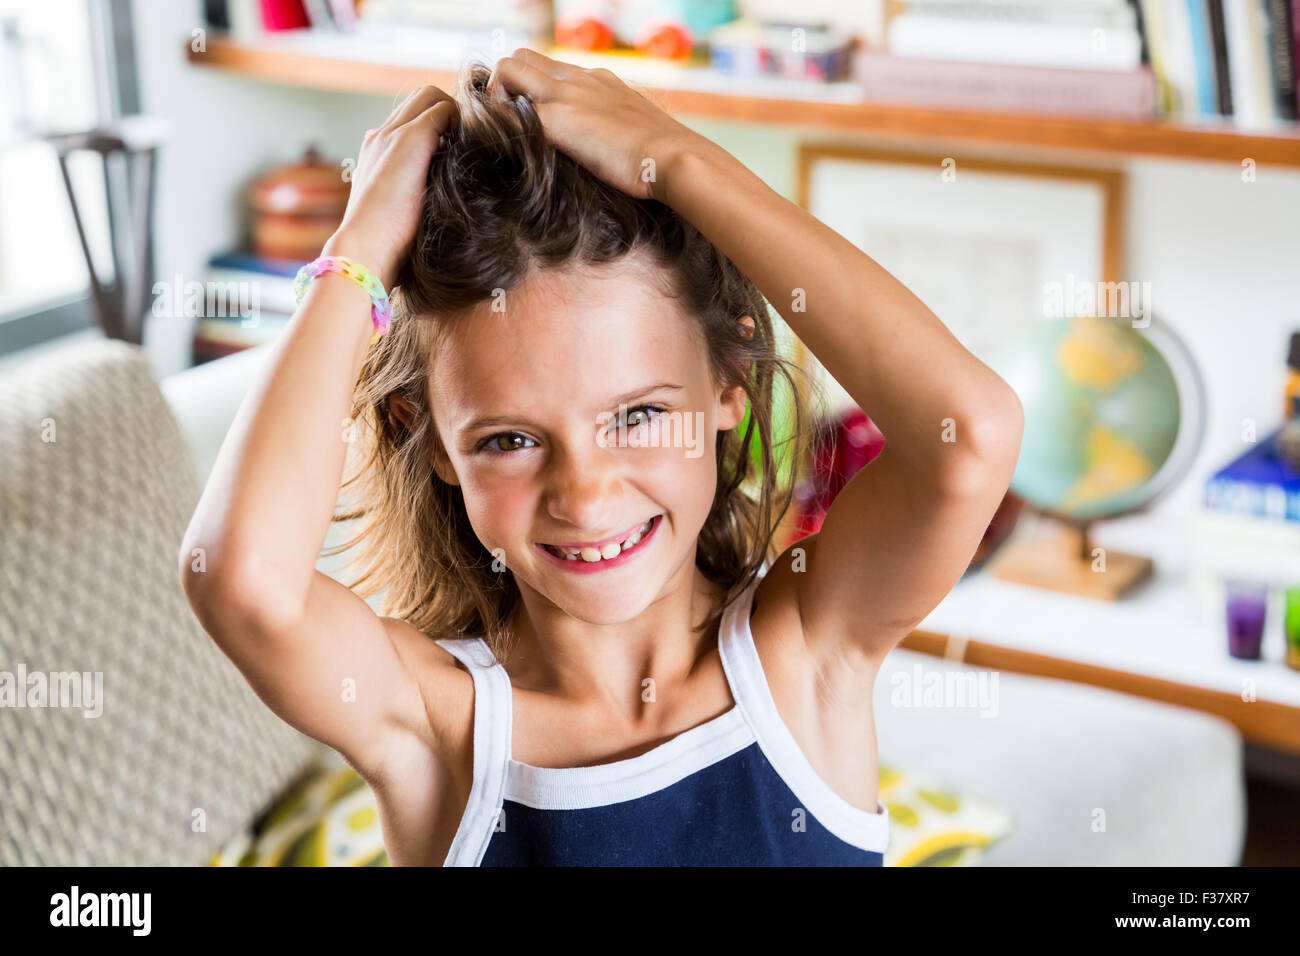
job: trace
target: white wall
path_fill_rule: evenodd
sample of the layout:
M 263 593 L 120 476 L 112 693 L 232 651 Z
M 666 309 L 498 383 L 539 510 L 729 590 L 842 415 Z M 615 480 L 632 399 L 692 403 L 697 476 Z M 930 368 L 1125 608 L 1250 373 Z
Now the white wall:
M 1125 279 L 1151 282 L 1153 311 L 1183 334 L 1204 368 L 1210 397 L 1210 433 L 1193 475 L 1161 508 L 1183 508 L 1196 501 L 1202 476 L 1242 451 L 1241 420 L 1255 418 L 1262 436 L 1280 422 L 1287 335 L 1300 328 L 1300 171 L 1259 168 L 1255 183 L 1243 183 L 1239 164 L 1147 159 L 1122 162 L 1129 175 L 1125 236 Z M 191 30 L 201 25 L 200 3 L 135 0 L 135 25 L 144 109 L 171 119 L 175 136 L 161 159 L 156 226 L 159 278 L 201 279 L 207 257 L 235 246 L 240 235 L 242 197 L 251 179 L 267 167 L 295 159 L 309 141 L 338 158 L 354 155 L 363 131 L 385 117 L 402 90 L 388 98 L 295 90 L 189 65 L 183 46 Z M 786 197 L 795 196 L 796 149 L 800 139 L 832 140 L 818 131 L 777 130 L 712 121 L 689 121 L 692 126 L 723 145 Z M 182 366 L 190 320 L 151 319 L 145 331 L 160 375 Z M 1037 158 L 1059 162 L 1104 162 L 1017 150 L 1001 152 L 1004 158 Z M 948 147 L 946 154 L 966 155 L 974 155 L 972 146 Z
M 1129 276 L 1152 283 L 1153 311 L 1184 335 L 1204 371 L 1209 399 L 1209 432 L 1196 471 L 1204 477 L 1247 449 L 1242 439 L 1243 419 L 1255 420 L 1260 438 L 1281 424 L 1287 347 L 1291 331 L 1300 331 L 1300 171 L 1259 170 L 1255 183 L 1243 182 L 1239 165 L 1142 161 L 1129 164 L 1126 261 Z M 1176 508 L 1198 502 L 1201 482 L 1184 482 L 1167 504 Z

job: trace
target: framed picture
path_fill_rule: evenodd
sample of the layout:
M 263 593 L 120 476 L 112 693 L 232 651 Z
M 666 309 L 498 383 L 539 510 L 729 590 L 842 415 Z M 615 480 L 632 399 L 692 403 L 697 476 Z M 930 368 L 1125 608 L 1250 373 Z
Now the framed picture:
M 798 204 L 867 253 L 917 295 L 972 353 L 983 359 L 1017 329 L 1046 315 L 1052 292 L 1068 296 L 1073 288 L 1118 281 L 1122 258 L 1120 246 L 1124 179 L 1121 171 L 870 150 L 836 145 L 803 144 L 798 151 Z M 795 346 L 796 360 L 825 391 L 825 413 L 837 412 L 852 401 L 799 342 Z

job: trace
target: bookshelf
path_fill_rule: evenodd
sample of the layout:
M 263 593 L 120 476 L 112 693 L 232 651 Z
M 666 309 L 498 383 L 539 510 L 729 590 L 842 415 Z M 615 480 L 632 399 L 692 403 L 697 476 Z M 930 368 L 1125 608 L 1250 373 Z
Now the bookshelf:
M 1300 683 L 1278 660 L 1258 664 L 1226 660 L 1216 622 L 1197 621 L 1197 628 L 1170 628 L 1173 612 L 1189 608 L 1192 597 L 1170 556 L 1136 611 L 1108 603 L 1068 608 L 1076 640 L 1054 640 L 1054 628 L 1036 628 L 1035 621 L 1060 620 L 1065 603 L 1081 599 L 1014 590 L 1016 586 L 978 578 L 953 594 L 902 642 L 902 647 L 986 667 L 1088 683 L 1216 714 L 1234 723 L 1251 742 L 1300 754 Z M 703 72 L 623 69 L 612 57 L 602 62 L 675 114 L 775 125 L 901 141 L 941 141 L 1000 149 L 1039 148 L 1071 157 L 1183 159 L 1222 163 L 1229 175 L 1247 156 L 1260 165 L 1300 170 L 1300 124 L 1284 124 L 1268 130 L 1246 130 L 1223 122 L 1204 124 L 944 109 L 868 102 L 852 83 L 795 87 L 733 79 L 724 84 Z M 392 55 L 345 36 L 280 35 L 247 40 L 209 34 L 202 52 L 186 47 L 187 60 L 197 68 L 222 71 L 256 81 L 309 89 L 386 96 L 430 83 L 450 89 L 457 79 L 454 69 L 421 66 L 408 55 Z M 1244 704 L 1234 682 L 1246 677 L 1264 681 L 1260 698 Z M 1146 530 L 1127 545 L 1140 551 L 1146 543 L 1175 539 L 1165 530 Z M 555 57 L 583 65 L 595 65 L 595 57 L 548 50 Z M 1191 653 L 1186 646 L 1188 633 L 1197 637 Z M 1110 643 L 1098 651 L 1099 635 Z
M 630 81 L 674 114 L 792 126 L 901 139 L 932 140 L 1053 149 L 1072 153 L 1187 159 L 1239 164 L 1248 156 L 1257 164 L 1300 169 L 1300 124 L 1289 123 L 1265 130 L 1243 130 L 1224 123 L 1184 124 L 1158 120 L 1137 121 L 1072 116 L 985 112 L 865 102 L 851 83 L 828 84 L 822 98 L 793 92 L 778 83 L 756 92 L 753 84 L 733 79 L 725 90 L 717 85 L 658 84 Z M 225 36 L 209 36 L 202 52 L 185 45 L 189 61 L 199 67 L 229 71 L 255 80 L 313 89 L 386 95 L 430 83 L 448 88 L 455 84 L 456 71 L 350 55 L 346 43 L 314 44 L 299 36 L 242 42 Z M 556 57 L 579 63 L 579 56 L 556 50 Z

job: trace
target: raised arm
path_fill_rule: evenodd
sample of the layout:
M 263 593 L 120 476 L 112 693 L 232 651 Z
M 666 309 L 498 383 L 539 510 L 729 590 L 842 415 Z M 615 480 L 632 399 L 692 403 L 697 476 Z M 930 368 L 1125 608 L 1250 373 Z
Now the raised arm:
M 662 199 L 691 221 L 747 274 L 812 352 L 886 436 L 882 454 L 850 480 L 831 505 L 819 533 L 797 543 L 805 552 L 804 572 L 784 555 L 771 572 L 795 591 L 807 642 L 816 650 L 871 667 L 933 609 L 963 574 L 1010 482 L 1019 452 L 1024 416 L 1016 393 L 991 369 L 972 354 L 915 295 L 861 250 L 803 209 L 778 194 L 717 145 L 697 137 L 668 150 L 667 172 L 662 177 Z M 791 308 L 797 294 L 807 311 Z
M 389 747 L 404 732 L 426 733 L 428 723 L 414 669 L 409 663 L 415 629 L 399 621 L 379 618 L 360 597 L 315 568 L 329 528 L 345 464 L 344 424 L 373 330 L 368 293 L 353 280 L 331 273 L 316 278 L 236 415 L 185 534 L 179 556 L 182 584 L 198 619 L 267 705 L 289 724 L 338 750 L 364 773 L 378 774 Z M 346 256 L 374 271 L 388 289 L 415 228 L 426 170 L 439 138 L 455 115 L 455 102 L 441 90 L 428 86 L 412 94 L 379 129 L 366 134 L 343 224 L 322 253 Z
M 936 606 L 963 573 L 1007 488 L 1017 460 L 1023 424 L 1022 408 L 1012 388 L 964 347 L 928 308 L 874 260 L 806 211 L 776 193 L 725 150 L 681 124 L 605 69 L 583 69 L 523 48 L 498 62 L 494 81 L 511 92 L 528 92 L 555 144 L 624 192 L 669 204 L 726 254 L 756 285 L 818 359 L 878 425 L 888 441 L 881 455 L 848 483 L 835 500 L 819 534 L 797 543 L 806 550 L 806 571 L 798 572 L 784 555 L 763 583 L 794 594 L 806 642 L 820 659 L 861 665 L 868 676 L 885 653 Z M 793 310 L 797 296 L 807 311 Z

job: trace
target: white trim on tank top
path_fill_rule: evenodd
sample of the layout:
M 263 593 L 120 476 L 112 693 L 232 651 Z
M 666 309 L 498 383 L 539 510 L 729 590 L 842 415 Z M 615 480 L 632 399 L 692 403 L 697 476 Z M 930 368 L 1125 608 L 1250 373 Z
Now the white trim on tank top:
M 509 679 L 503 667 L 497 663 L 488 646 L 481 638 L 439 639 L 437 643 L 466 665 L 471 675 L 474 689 L 472 741 L 472 784 L 466 805 L 443 866 L 478 866 L 496 827 L 502 805 L 506 765 L 509 759 L 512 728 Z
M 468 803 L 444 865 L 477 865 L 485 851 L 505 799 L 538 809 L 565 810 L 589 808 L 627 801 L 661 790 L 757 742 L 770 763 L 808 812 L 837 838 L 862 849 L 884 853 L 888 843 L 889 817 L 878 799 L 875 813 L 855 807 L 832 790 L 810 764 L 777 711 L 751 634 L 749 613 L 761 574 L 722 614 L 718 648 L 734 703 L 731 709 L 635 757 L 589 767 L 549 768 L 522 763 L 511 758 L 513 695 L 508 676 L 483 638 L 443 639 L 436 642 L 466 664 L 474 681 L 473 780 Z
M 750 626 L 750 613 L 756 588 L 769 567 L 765 565 L 759 575 L 724 613 L 720 628 L 720 654 L 725 672 L 738 706 L 742 708 L 762 750 L 778 774 L 812 816 L 835 836 L 859 848 L 884 853 L 888 845 L 890 816 L 878 798 L 875 813 L 856 807 L 835 792 L 810 763 L 780 715 L 766 679 Z

